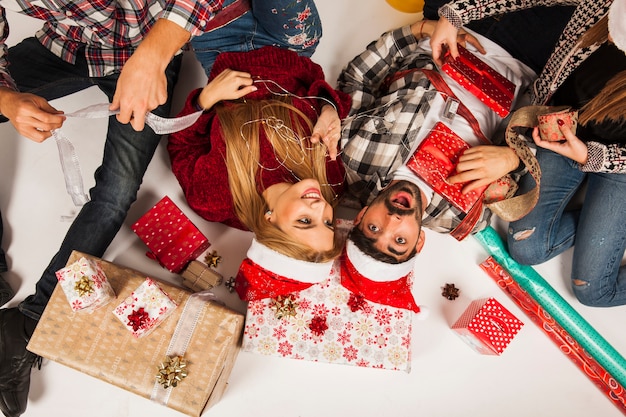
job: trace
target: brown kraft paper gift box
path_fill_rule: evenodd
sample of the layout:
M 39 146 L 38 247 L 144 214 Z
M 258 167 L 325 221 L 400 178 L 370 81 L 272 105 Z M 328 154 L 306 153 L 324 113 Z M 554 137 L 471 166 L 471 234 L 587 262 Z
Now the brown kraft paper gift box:
M 150 334 L 140 339 L 135 338 L 112 312 L 115 305 L 123 300 L 145 280 L 146 275 L 79 252 L 72 252 L 68 265 L 83 256 L 99 263 L 114 289 L 117 300 L 90 313 L 73 312 L 60 286 L 56 286 L 51 298 L 27 347 L 31 351 L 43 357 L 70 367 L 146 398 L 150 398 L 154 388 L 159 367 L 166 358 L 167 350 L 186 303 L 191 294 L 185 290 L 161 281 L 157 283 L 178 305 L 174 312 Z M 244 316 L 215 302 L 207 302 L 201 309 L 191 338 L 183 356 L 187 364 L 187 377 L 171 389 L 166 406 L 188 415 L 197 417 L 221 398 L 240 347 Z

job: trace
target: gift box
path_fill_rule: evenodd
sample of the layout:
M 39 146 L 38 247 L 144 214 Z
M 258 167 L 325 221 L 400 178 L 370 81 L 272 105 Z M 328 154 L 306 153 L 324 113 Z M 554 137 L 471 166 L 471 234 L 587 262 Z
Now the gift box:
M 56 287 L 27 347 L 31 351 L 43 357 L 70 367 L 141 396 L 165 405 L 190 416 L 198 416 L 221 398 L 239 349 L 244 316 L 208 299 L 206 293 L 192 294 L 188 291 L 159 281 L 160 285 L 179 306 L 165 321 L 145 337 L 137 338 L 125 329 L 111 312 L 113 307 L 101 308 L 88 315 L 73 312 L 67 304 L 61 288 Z M 108 278 L 119 300 L 123 300 L 145 281 L 145 274 L 82 254 L 74 252 L 70 258 L 71 262 L 83 256 L 99 264 Z M 158 382 L 178 382 L 166 388 Z
M 185 287 L 190 289 L 195 292 L 207 290 L 219 285 L 223 282 L 223 276 L 202 262 L 194 260 L 190 262 L 181 275 L 183 279 L 182 283 Z
M 481 187 L 464 194 L 462 190 L 465 183 L 452 184 L 447 181 L 448 177 L 455 173 L 456 166 L 460 157 L 466 149 L 471 147 L 443 123 L 438 122 L 421 142 L 416 151 L 407 162 L 406 166 L 431 187 L 436 192 L 460 210 L 466 213 L 481 199 L 486 186 Z
M 166 292 L 162 290 L 156 281 L 148 277 L 123 301 L 112 312 L 135 337 L 141 337 L 148 334 L 173 313 L 177 305 L 169 296 Z
M 412 311 L 375 303 L 358 296 L 343 287 L 339 271 L 340 263 L 337 259 L 332 269 L 328 279 L 298 292 L 274 298 L 267 298 L 248 302 L 247 313 L 242 345 L 242 350 L 258 354 L 312 361 L 410 372 L 411 360 L 411 348 Z
M 146 254 L 151 258 L 157 260 L 160 264 L 172 272 L 179 273 L 192 260 L 198 257 L 210 246 L 210 242 L 190 220 L 172 201 L 169 197 L 165 196 L 151 209 L 146 213 L 132 226 L 132 229 L 151 250 Z
M 441 68 L 447 74 L 456 81 L 464 88 L 478 98 L 501 117 L 506 117 L 509 113 L 513 102 L 515 90 L 515 84 L 499 73 L 475 55 L 470 52 L 461 45 L 457 45 L 459 54 L 458 58 L 454 59 L 448 51 L 444 58 L 444 63 Z
M 477 299 L 471 303 L 457 321 L 453 324 L 452 329 L 471 347 L 478 353 L 488 355 L 500 355 L 509 344 L 522 327 L 523 323 L 504 307 L 494 298 Z
M 59 284 L 63 291 L 72 310 L 76 311 L 91 312 L 100 307 L 105 305 L 115 298 L 115 294 L 106 276 L 98 264 L 88 259 L 81 257 L 81 258 L 56 272 L 56 276 Z

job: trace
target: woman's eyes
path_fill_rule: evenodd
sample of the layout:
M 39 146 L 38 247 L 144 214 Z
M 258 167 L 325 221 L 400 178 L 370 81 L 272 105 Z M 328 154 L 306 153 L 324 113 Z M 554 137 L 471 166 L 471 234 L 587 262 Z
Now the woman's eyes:
M 298 222 L 303 224 L 307 225 L 311 224 L 311 220 L 312 219 L 304 217 L 306 218 L 304 218 L 298 219 Z
M 380 229 L 376 226 L 372 224 L 371 223 L 368 227 L 368 229 L 372 232 L 378 232 L 379 230 Z
M 395 239 L 396 243 L 400 244 L 404 244 L 406 243 L 406 239 L 405 239 L 401 237 L 398 237 Z

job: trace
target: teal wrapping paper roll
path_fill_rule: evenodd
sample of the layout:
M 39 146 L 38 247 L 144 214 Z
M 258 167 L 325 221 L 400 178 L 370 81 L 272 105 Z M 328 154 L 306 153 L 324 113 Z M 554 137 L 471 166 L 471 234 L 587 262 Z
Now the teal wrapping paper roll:
M 501 238 L 492 227 L 488 227 L 482 231 L 474 235 L 492 257 L 509 272 L 513 278 L 547 313 L 551 315 L 558 324 L 565 329 L 574 340 L 581 346 L 617 381 L 623 386 L 626 382 L 626 360 L 575 310 L 553 289 L 548 282 L 530 266 L 522 265 L 513 260 L 508 253 Z

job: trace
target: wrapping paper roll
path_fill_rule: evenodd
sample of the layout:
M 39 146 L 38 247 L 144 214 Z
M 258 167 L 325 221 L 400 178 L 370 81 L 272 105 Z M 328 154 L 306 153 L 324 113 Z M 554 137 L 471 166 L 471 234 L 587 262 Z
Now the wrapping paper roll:
M 488 227 L 482 231 L 474 235 L 492 257 L 509 272 L 522 289 L 526 292 L 588 353 L 622 386 L 626 386 L 626 361 L 587 321 L 564 300 L 532 267 L 520 264 L 513 260 L 508 253 L 501 238 L 492 227 Z
M 626 391 L 619 383 L 566 332 L 536 301 L 525 292 L 507 271 L 490 256 L 480 266 L 497 284 L 526 314 L 556 345 L 562 353 L 566 355 L 625 415 L 626 413 Z

